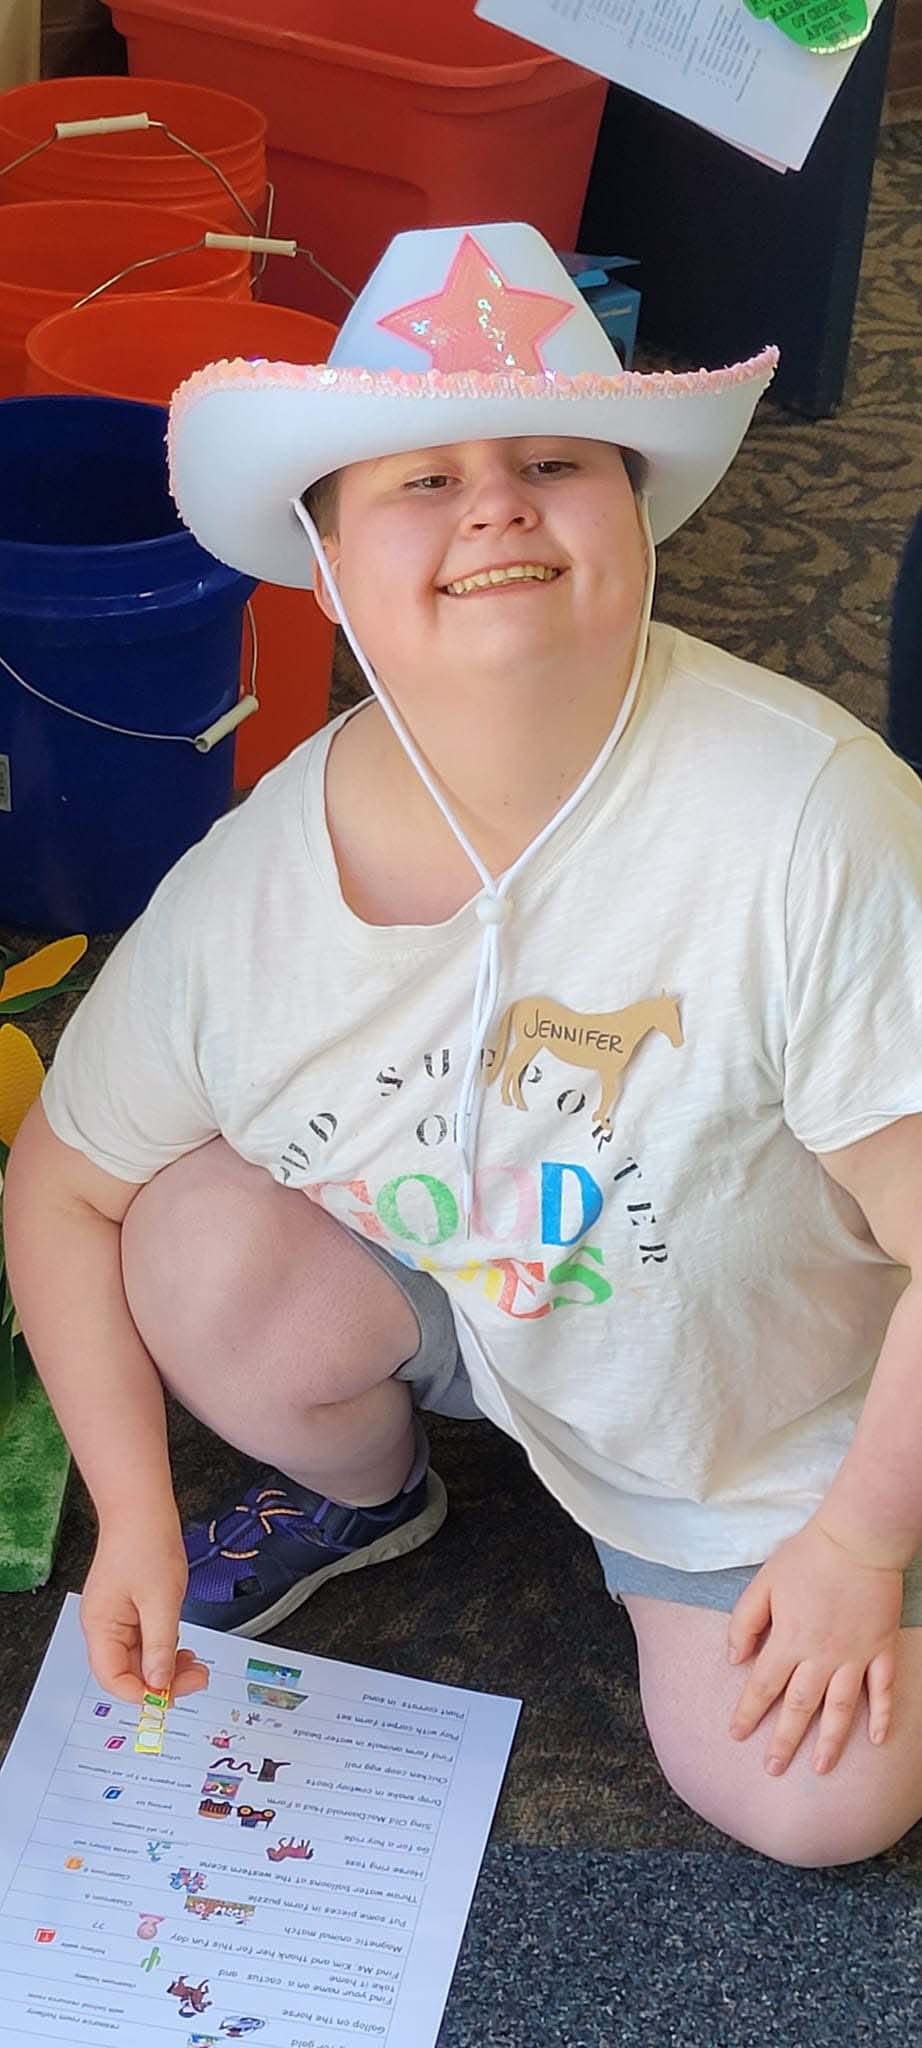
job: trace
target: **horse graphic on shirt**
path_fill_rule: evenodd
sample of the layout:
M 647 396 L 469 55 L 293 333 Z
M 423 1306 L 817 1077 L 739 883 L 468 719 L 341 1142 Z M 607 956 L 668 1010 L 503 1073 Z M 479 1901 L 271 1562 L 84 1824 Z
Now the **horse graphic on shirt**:
M 659 1030 L 675 1048 L 684 1043 L 677 1001 L 664 993 L 658 998 L 641 1001 L 610 1013 L 582 1013 L 543 996 L 522 997 L 509 1004 L 500 1022 L 498 1040 L 487 1075 L 487 1086 L 502 1076 L 501 1095 L 503 1102 L 524 1110 L 528 1107 L 522 1095 L 522 1078 L 542 1047 L 577 1068 L 595 1070 L 600 1080 L 600 1097 L 593 1121 L 607 1131 L 611 1131 L 611 1113 L 621 1091 L 624 1072 L 640 1041 L 651 1031 Z

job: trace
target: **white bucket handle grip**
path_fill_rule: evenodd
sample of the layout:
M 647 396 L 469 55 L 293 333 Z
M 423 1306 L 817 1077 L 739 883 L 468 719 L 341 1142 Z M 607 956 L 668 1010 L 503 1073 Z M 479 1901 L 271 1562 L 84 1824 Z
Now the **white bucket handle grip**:
M 59 121 L 54 124 L 55 139 L 66 139 L 85 136 L 110 134 L 150 128 L 150 118 L 146 112 L 116 116 L 92 118 L 70 121 Z

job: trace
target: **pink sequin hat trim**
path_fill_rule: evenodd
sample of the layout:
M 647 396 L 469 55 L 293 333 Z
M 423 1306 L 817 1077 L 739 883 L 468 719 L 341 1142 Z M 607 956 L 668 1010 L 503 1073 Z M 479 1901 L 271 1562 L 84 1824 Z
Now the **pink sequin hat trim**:
M 396 237 L 356 303 L 325 365 L 240 361 L 214 363 L 192 374 L 174 394 L 168 427 L 171 486 L 182 516 L 203 545 L 223 561 L 260 578 L 300 587 L 312 582 L 311 556 L 290 502 L 318 478 L 355 461 L 475 439 L 548 434 L 611 441 L 644 456 L 652 532 L 658 542 L 687 520 L 713 490 L 734 456 L 779 358 L 774 347 L 729 368 L 646 374 L 624 372 L 610 342 L 545 239 L 524 223 L 503 223 L 473 228 L 417 231 Z

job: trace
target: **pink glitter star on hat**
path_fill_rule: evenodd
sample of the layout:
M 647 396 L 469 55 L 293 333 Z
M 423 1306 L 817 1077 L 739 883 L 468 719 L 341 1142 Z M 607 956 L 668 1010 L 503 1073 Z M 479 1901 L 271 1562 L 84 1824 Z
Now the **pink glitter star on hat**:
M 377 324 L 429 354 L 432 367 L 441 372 L 492 371 L 514 368 L 534 374 L 546 368 L 538 346 L 576 310 L 570 302 L 544 293 L 517 289 L 509 284 L 475 239 L 464 235 L 441 292 L 405 306 L 381 318 Z

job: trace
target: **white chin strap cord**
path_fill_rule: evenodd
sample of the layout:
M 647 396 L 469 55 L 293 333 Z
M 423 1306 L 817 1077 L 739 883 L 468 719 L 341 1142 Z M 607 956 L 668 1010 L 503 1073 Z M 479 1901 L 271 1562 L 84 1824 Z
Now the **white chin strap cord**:
M 292 508 L 306 534 L 346 638 L 360 668 L 404 750 L 476 872 L 485 892 L 473 906 L 483 929 L 472 1011 L 470 1048 L 456 1110 L 456 1145 L 462 1164 L 462 1200 L 467 1238 L 471 1237 L 474 1202 L 473 1174 L 483 1097 L 480 1074 L 486 1040 L 498 999 L 501 961 L 500 931 L 514 907 L 508 890 L 527 863 L 577 807 L 605 767 L 630 718 L 643 672 L 655 585 L 656 561 L 646 496 L 640 496 L 639 507 L 647 551 L 645 586 L 634 661 L 626 692 L 615 723 L 596 758 L 576 789 L 517 859 L 497 880 L 490 874 L 456 818 L 396 708 L 357 641 L 329 565 L 318 530 L 300 499 L 292 499 Z

